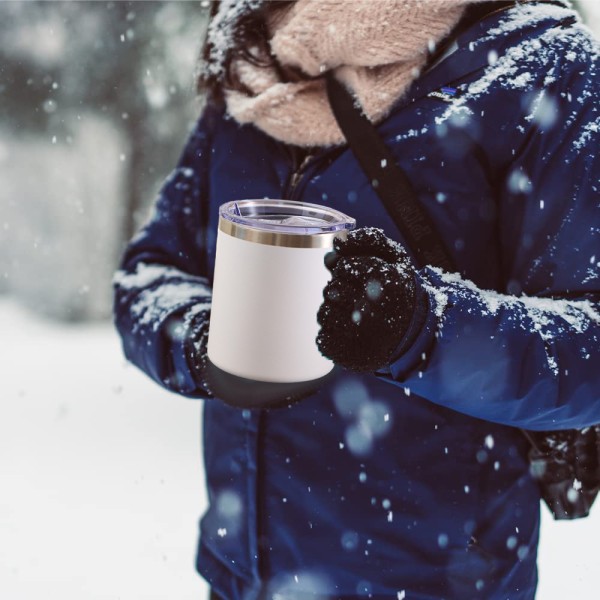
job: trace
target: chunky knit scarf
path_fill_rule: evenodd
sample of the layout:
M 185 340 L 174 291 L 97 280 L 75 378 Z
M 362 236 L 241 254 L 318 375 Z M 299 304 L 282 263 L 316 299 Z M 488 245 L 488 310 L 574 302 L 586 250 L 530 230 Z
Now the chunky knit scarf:
M 382 120 L 419 74 L 431 50 L 457 24 L 467 5 L 482 0 L 298 0 L 285 10 L 275 12 L 271 24 L 270 51 L 283 70 L 300 75 L 284 82 L 276 68 L 260 67 L 238 59 L 233 66 L 248 92 L 230 90 L 225 93 L 228 113 L 241 124 L 252 123 L 275 139 L 299 146 L 323 146 L 339 144 L 344 140 L 328 104 L 323 73 L 330 70 L 351 89 L 367 116 L 374 122 Z

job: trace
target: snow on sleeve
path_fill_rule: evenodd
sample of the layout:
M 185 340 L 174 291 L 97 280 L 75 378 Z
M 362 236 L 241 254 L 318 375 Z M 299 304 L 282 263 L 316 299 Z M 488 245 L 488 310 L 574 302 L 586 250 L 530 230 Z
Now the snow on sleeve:
M 147 287 L 157 282 L 161 279 L 171 276 L 182 275 L 179 271 L 172 267 L 166 267 L 162 265 L 150 265 L 143 263 L 139 263 L 134 272 L 129 272 L 122 270 L 117 271 L 113 279 L 114 284 L 117 285 L 123 289 L 128 290 Z
M 579 152 L 595 138 L 597 141 L 597 137 L 600 132 L 600 114 L 595 120 L 590 122 L 586 124 L 582 127 L 580 136 L 578 138 L 574 143 L 574 148 Z
M 138 326 L 151 325 L 154 331 L 158 330 L 163 321 L 174 311 L 187 305 L 202 295 L 197 284 L 183 283 L 179 282 L 164 284 L 157 288 L 143 291 L 132 305 L 131 312 L 137 319 Z M 210 309 L 210 302 L 203 302 L 194 304 L 195 313 Z
M 444 309 L 448 304 L 451 296 L 476 299 L 482 315 L 496 315 L 502 310 L 508 310 L 512 313 L 511 322 L 516 322 L 520 328 L 534 335 L 538 335 L 545 344 L 549 344 L 559 337 L 583 333 L 591 327 L 600 325 L 600 313 L 598 306 L 588 300 L 569 300 L 522 296 L 512 296 L 478 288 L 473 282 L 464 279 L 458 274 L 445 272 L 438 268 L 430 267 L 439 279 L 441 285 L 432 285 L 425 280 L 424 287 L 434 301 L 434 309 L 442 330 L 444 325 Z M 554 358 L 547 349 L 546 354 L 549 366 L 554 374 L 558 376 L 558 368 Z
M 157 331 L 163 321 L 171 314 L 178 309 L 193 303 L 190 317 L 204 311 L 210 310 L 211 289 L 200 280 L 191 277 L 172 267 L 139 263 L 134 272 L 117 271 L 113 283 L 125 291 L 141 290 L 131 305 L 131 313 L 136 319 L 136 329 L 145 326 L 151 326 L 153 330 Z

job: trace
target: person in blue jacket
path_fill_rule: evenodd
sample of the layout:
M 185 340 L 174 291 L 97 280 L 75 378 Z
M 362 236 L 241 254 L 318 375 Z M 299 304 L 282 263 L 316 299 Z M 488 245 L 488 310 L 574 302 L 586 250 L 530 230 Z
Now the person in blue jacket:
M 444 600 L 531 600 L 536 590 L 541 493 L 529 470 L 527 441 L 520 430 L 578 429 L 600 422 L 599 310 L 600 80 L 597 42 L 566 2 L 540 2 L 305 0 L 272 3 L 259 0 L 227 0 L 214 4 L 205 50 L 206 64 L 201 83 L 209 98 L 177 166 L 160 192 L 152 218 L 129 245 L 115 279 L 115 319 L 127 358 L 161 385 L 182 396 L 204 399 L 204 449 L 209 505 L 202 519 L 197 568 L 210 584 L 214 597 L 229 600 L 297 598 Z M 319 315 L 318 348 L 340 367 L 337 376 L 312 395 L 282 408 L 242 410 L 213 397 L 205 373 L 218 207 L 229 200 L 266 197 L 299 200 L 333 207 L 356 218 L 359 227 L 338 245 Z M 329 71 L 351 91 L 407 175 L 458 268 L 455 273 L 428 266 L 416 269 L 406 257 L 413 254 L 339 132 L 326 99 L 324 77 Z M 380 293 L 367 293 L 375 279 Z

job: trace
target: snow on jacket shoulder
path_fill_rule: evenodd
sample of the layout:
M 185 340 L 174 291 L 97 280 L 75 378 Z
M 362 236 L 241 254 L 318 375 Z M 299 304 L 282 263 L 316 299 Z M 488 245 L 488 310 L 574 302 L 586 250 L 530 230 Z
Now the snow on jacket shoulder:
M 496 217 L 500 256 L 487 259 L 501 261 L 502 271 L 494 290 L 484 290 L 454 274 L 426 269 L 423 275 L 437 311 L 435 344 L 423 340 L 391 366 L 388 376 L 422 396 L 475 417 L 530 429 L 555 429 L 587 426 L 600 420 L 600 273 L 597 262 L 600 249 L 600 156 L 594 150 L 600 140 L 600 113 L 596 99 L 600 91 L 598 44 L 563 8 L 531 6 L 511 13 L 461 53 L 485 50 L 488 64 L 459 86 L 460 96 L 434 120 L 442 137 L 467 137 L 487 165 L 495 190 L 495 205 L 480 207 Z M 455 239 L 445 239 L 467 252 L 458 225 Z M 452 193 L 443 195 L 447 207 L 454 200 Z M 414 364 L 426 347 L 428 351 L 424 361 Z M 462 61 L 459 52 L 448 61 Z M 423 337 L 432 337 L 433 327 Z
M 214 399 L 204 404 L 204 455 L 211 505 L 202 519 L 197 568 L 224 599 L 235 600 L 302 593 L 335 598 L 385 598 L 533 600 L 536 584 L 536 551 L 539 528 L 539 492 L 528 471 L 526 440 L 514 426 L 536 429 L 582 426 L 600 421 L 599 317 L 600 273 L 598 269 L 600 138 L 598 47 L 572 11 L 555 5 L 531 3 L 495 14 L 461 34 L 456 51 L 419 78 L 378 129 L 411 180 L 461 273 L 451 275 L 427 266 L 419 272 L 431 300 L 430 318 L 411 349 L 376 376 L 344 374 L 310 398 L 284 411 L 237 411 Z M 115 316 L 127 357 L 162 385 L 186 396 L 201 396 L 186 364 L 180 332 L 190 318 L 208 313 L 219 205 L 232 199 L 272 197 L 327 204 L 356 218 L 359 226 L 378 226 L 397 241 L 404 241 L 348 148 L 323 149 L 299 170 L 287 148 L 249 125 L 242 126 L 209 106 L 198 124 L 175 171 L 162 189 L 153 218 L 129 246 L 115 281 Z

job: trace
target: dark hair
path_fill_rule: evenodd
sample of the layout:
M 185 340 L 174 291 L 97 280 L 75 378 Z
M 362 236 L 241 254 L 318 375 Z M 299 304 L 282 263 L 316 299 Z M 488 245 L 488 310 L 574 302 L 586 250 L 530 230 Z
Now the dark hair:
M 222 59 L 222 69 L 220 73 L 213 73 L 208 67 L 214 49 L 207 31 L 201 52 L 201 59 L 202 63 L 197 80 L 197 91 L 201 94 L 206 94 L 209 100 L 219 102 L 223 101 L 223 89 L 231 89 L 248 92 L 246 88 L 241 82 L 232 67 L 234 60 L 240 59 L 262 67 L 276 66 L 276 62 L 271 57 L 268 46 L 268 35 L 267 18 L 274 12 L 292 3 L 295 0 L 279 0 L 275 2 L 266 1 L 261 3 L 257 8 L 243 12 L 232 26 L 231 42 Z M 211 10 L 209 20 L 209 28 L 219 9 L 221 1 L 213 1 L 211 5 Z M 258 49 L 260 57 L 251 51 L 252 47 Z

